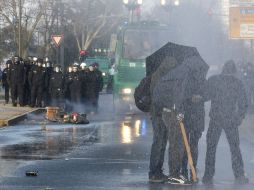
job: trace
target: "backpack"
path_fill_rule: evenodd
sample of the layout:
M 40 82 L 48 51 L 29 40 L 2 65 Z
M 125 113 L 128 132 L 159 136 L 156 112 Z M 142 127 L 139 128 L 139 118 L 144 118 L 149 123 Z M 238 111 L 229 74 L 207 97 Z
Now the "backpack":
M 135 89 L 134 94 L 135 104 L 139 110 L 141 110 L 143 112 L 149 112 L 150 110 L 151 103 L 150 86 L 151 80 L 151 76 L 147 76 L 141 80 L 139 84 Z

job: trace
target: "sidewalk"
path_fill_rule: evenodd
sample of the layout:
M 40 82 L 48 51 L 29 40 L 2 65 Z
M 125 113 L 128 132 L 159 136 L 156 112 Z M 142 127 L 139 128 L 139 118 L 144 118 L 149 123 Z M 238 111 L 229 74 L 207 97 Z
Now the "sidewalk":
M 0 127 L 12 125 L 19 121 L 20 121 L 25 118 L 26 115 L 30 113 L 36 112 L 37 111 L 41 109 L 39 108 L 21 107 L 14 107 L 10 104 L 4 104 L 4 101 L 0 100 Z

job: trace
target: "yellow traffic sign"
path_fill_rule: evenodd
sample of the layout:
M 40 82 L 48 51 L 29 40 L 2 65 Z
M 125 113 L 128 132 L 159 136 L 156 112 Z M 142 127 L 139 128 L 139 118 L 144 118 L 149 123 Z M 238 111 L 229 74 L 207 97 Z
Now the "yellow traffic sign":
M 230 38 L 233 39 L 254 39 L 254 7 L 250 6 L 252 7 L 230 7 L 229 15 L 230 17 L 229 21 L 230 29 L 229 34 L 230 32 Z

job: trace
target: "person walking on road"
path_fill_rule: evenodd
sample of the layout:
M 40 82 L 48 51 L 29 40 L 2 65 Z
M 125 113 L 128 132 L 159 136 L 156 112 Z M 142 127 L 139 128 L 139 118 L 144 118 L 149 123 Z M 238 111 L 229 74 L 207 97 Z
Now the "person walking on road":
M 242 157 L 240 149 L 239 133 L 238 128 L 241 125 L 242 121 L 245 117 L 247 110 L 248 101 L 243 83 L 237 78 L 235 76 L 237 72 L 236 67 L 234 61 L 230 60 L 224 64 L 223 69 L 221 74 L 213 76 L 208 79 L 207 86 L 207 97 L 211 102 L 211 107 L 209 115 L 210 117 L 210 121 L 206 139 L 207 143 L 207 148 L 205 164 L 205 172 L 202 180 L 204 184 L 213 184 L 213 177 L 215 173 L 215 166 L 216 150 L 222 130 L 225 130 L 226 137 L 229 143 L 231 153 L 232 161 L 232 166 L 236 182 L 242 184 L 248 183 L 249 179 L 245 177 L 244 172 L 244 166 Z

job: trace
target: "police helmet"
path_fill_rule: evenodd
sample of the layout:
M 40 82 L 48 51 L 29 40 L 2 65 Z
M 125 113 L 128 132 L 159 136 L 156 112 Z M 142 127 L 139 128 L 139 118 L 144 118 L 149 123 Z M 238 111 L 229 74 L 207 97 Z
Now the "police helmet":
M 53 62 L 49 61 L 47 62 L 46 63 L 46 67 L 48 68 L 52 67 L 52 63 Z
M 73 72 L 73 70 L 72 66 L 69 66 L 67 70 L 68 74 L 69 73 Z
M 100 65 L 96 62 L 95 61 L 92 65 L 93 67 L 98 68 L 99 66 Z
M 6 65 L 8 65 L 12 64 L 12 61 L 11 60 L 7 60 L 6 63 Z
M 88 65 L 85 63 L 81 63 L 80 66 L 83 71 L 86 67 Z
M 13 62 L 16 64 L 19 64 L 20 62 L 20 57 L 18 56 L 14 56 Z
M 43 59 L 39 58 L 38 57 L 38 62 L 37 60 L 38 64 L 39 68 L 41 66 L 43 66 Z
M 61 65 L 57 64 L 55 65 L 54 66 L 54 71 L 56 72 L 60 72 L 61 70 Z
M 47 62 L 45 63 L 49 62 L 49 58 L 47 57 L 45 57 L 44 60 L 44 62 Z
M 37 62 L 38 60 L 38 58 L 37 57 L 33 57 L 33 62 Z

